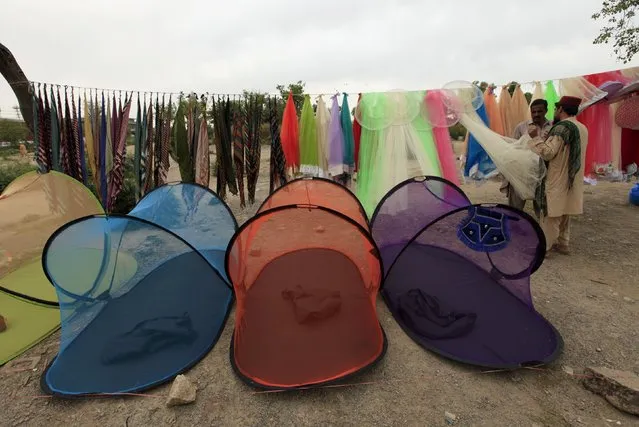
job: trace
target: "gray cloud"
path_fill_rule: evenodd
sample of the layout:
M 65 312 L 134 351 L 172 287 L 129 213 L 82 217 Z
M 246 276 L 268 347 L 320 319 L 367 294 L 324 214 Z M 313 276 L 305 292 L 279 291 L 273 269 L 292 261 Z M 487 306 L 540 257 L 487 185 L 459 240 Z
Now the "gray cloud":
M 346 90 L 350 92 L 438 87 L 451 80 L 485 80 L 499 84 L 511 80 L 527 81 L 577 75 L 622 67 L 612 56 L 610 47 L 591 45 L 599 27 L 589 16 L 600 7 L 601 0 L 583 0 L 579 3 L 545 0 L 528 3 L 503 0 L 417 1 L 351 0 L 347 1 L 239 0 L 232 2 L 196 0 L 110 0 L 3 0 L 0 22 L 0 39 L 13 51 L 29 77 L 34 80 L 90 86 L 160 91 L 238 92 L 245 88 L 274 92 L 276 84 L 304 80 L 310 93 Z M 8 85 L 0 81 L 0 107 L 4 115 L 16 102 Z

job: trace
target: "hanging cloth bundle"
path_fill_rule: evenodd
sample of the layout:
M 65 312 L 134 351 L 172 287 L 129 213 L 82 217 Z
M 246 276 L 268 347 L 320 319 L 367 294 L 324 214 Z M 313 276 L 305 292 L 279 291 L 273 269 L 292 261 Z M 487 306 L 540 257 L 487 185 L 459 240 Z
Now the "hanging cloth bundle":
M 550 121 L 554 120 L 555 105 L 559 100 L 559 96 L 555 88 L 553 81 L 549 80 L 546 84 L 545 97 L 546 102 L 547 100 L 548 106 L 548 111 L 546 115 L 546 119 Z
M 495 96 L 493 87 L 488 87 L 484 94 L 484 103 L 486 111 L 490 125 L 490 129 L 499 134 L 504 136 L 504 128 L 501 113 Z
M 244 136 L 245 132 L 244 128 L 243 107 L 242 101 L 234 98 L 232 108 L 232 118 L 233 122 L 232 127 L 232 137 L 233 151 L 234 167 L 240 200 L 240 207 L 244 208 L 246 204 L 244 186 L 245 156 L 245 143 Z
M 206 113 L 206 108 L 202 108 L 202 116 L 199 125 L 199 129 L 197 139 L 197 151 L 195 157 L 195 181 L 196 183 L 208 188 L 210 181 L 210 167 L 209 140 Z M 233 179 L 232 183 L 235 183 L 234 177 Z
M 226 195 L 226 186 L 232 194 L 237 195 L 238 191 L 233 165 L 232 148 L 231 119 L 231 104 L 229 99 L 218 98 L 213 104 L 213 113 L 216 149 L 217 181 L 217 191 L 223 199 Z
M 343 156 L 344 172 L 349 175 L 353 174 L 355 167 L 355 146 L 353 134 L 353 127 L 350 108 L 348 102 L 348 95 L 343 92 L 343 98 L 340 117 L 344 143 L 343 148 Z
M 315 176 L 319 176 L 317 128 L 309 95 L 305 95 L 299 124 L 300 136 L 299 142 L 300 148 L 300 172 L 306 175 Z
M 513 134 L 518 123 L 514 123 L 514 119 L 512 117 L 511 105 L 512 103 L 512 98 L 510 94 L 508 86 L 503 86 L 500 93 L 498 105 L 500 110 L 504 132 L 504 136 L 508 137 L 512 137 Z
M 255 195 L 260 166 L 261 147 L 260 136 L 260 131 L 262 122 L 263 106 L 264 106 L 262 96 L 258 95 L 248 96 L 246 110 L 246 127 L 247 131 L 246 146 L 246 167 L 248 198 L 248 202 L 252 205 L 255 201 Z
M 281 143 L 285 156 L 287 169 L 292 169 L 293 175 L 299 168 L 300 164 L 299 141 L 299 135 L 297 115 L 291 91 L 289 94 L 284 111 L 282 121 L 282 126 L 280 136 Z
M 343 174 L 345 169 L 344 160 L 344 136 L 342 128 L 340 112 L 336 94 L 332 97 L 331 118 L 329 132 L 329 158 L 328 162 L 329 170 L 329 174 L 333 177 Z
M 278 117 L 278 103 L 276 98 L 269 98 L 269 117 L 271 141 L 270 168 L 270 175 L 269 194 L 273 193 L 276 188 L 283 185 L 287 182 L 286 171 L 286 161 L 281 144 Z M 242 193 L 241 203 L 241 207 L 244 207 L 244 199 Z
M 115 205 L 117 198 L 124 186 L 124 174 L 126 150 L 126 142 L 128 134 L 128 123 L 131 105 L 131 98 L 125 99 L 125 107 L 120 107 L 120 111 L 117 111 L 117 118 L 114 139 L 113 154 L 113 166 L 109 174 L 109 196 L 107 206 L 109 213 Z
M 531 103 L 536 100 L 539 99 L 544 99 L 544 92 L 542 86 L 540 82 L 534 82 L 534 89 L 532 94 Z
M 517 85 L 513 94 L 511 106 L 513 121 L 515 127 L 526 120 L 530 120 L 531 116 L 529 106 L 522 89 L 520 85 Z
M 359 168 L 359 154 L 360 144 L 362 129 L 361 125 L 356 119 L 352 124 L 353 131 L 354 147 L 354 156 L 355 166 L 354 171 L 357 172 Z M 358 100 L 357 104 L 356 109 L 358 108 L 361 100 L 362 95 L 361 92 L 358 96 Z
M 328 177 L 328 165 L 329 137 L 330 114 L 321 94 L 317 99 L 316 116 L 315 122 L 316 124 L 317 144 L 318 160 L 319 173 L 318 174 L 319 177 Z

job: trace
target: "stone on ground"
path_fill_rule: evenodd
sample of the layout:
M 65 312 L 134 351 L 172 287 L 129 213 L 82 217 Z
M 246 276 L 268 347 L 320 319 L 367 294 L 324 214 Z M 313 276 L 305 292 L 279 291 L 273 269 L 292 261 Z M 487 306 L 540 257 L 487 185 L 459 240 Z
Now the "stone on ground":
M 586 377 L 583 381 L 584 387 L 590 391 L 604 397 L 613 406 L 622 411 L 635 415 L 639 415 L 639 376 L 631 372 L 615 370 L 603 367 L 592 367 L 585 370 Z
M 197 390 L 195 385 L 190 382 L 184 375 L 178 375 L 172 384 L 166 404 L 169 407 L 189 404 L 196 400 L 196 394 Z

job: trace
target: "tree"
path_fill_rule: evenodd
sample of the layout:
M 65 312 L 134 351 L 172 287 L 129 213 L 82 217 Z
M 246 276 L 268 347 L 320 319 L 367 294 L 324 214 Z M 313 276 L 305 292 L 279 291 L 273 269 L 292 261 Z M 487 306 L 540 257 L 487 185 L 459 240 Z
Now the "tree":
M 28 128 L 33 132 L 33 110 L 29 82 L 26 76 L 12 54 L 7 47 L 0 43 L 0 74 L 6 79 L 17 98 L 22 116 Z
M 287 86 L 281 85 L 277 85 L 276 88 L 280 93 L 285 103 L 289 93 L 292 93 L 294 103 L 296 107 L 298 114 L 300 113 L 304 102 L 305 86 L 305 82 L 300 80 L 295 83 L 288 84 Z
M 24 122 L 19 120 L 11 119 L 0 119 L 0 141 L 4 142 L 8 142 L 15 146 L 19 143 L 25 141 L 29 139 L 30 134 L 29 130 Z
M 637 14 L 639 11 L 639 0 L 604 0 L 600 11 L 592 15 L 592 19 L 597 20 L 606 20 L 607 24 L 600 30 L 600 34 L 594 39 L 593 44 L 608 44 L 612 41 L 613 47 L 613 51 L 619 60 L 626 64 L 639 52 L 639 24 L 637 21 Z

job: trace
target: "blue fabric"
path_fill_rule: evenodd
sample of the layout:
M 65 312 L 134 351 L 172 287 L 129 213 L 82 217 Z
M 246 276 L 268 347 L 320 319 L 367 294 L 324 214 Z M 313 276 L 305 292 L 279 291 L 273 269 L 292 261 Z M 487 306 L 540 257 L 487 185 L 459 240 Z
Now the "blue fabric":
M 468 177 L 470 174 L 471 168 L 477 165 L 478 170 L 480 179 L 496 170 L 496 166 L 485 151 L 477 141 L 475 137 L 470 133 L 468 140 L 465 166 L 464 171 L 464 176 Z M 486 111 L 484 104 L 477 110 L 477 113 L 486 126 L 490 126 L 489 121 Z
M 46 392 L 67 396 L 97 393 L 125 393 L 138 392 L 169 380 L 179 373 L 188 369 L 208 353 L 219 338 L 232 303 L 232 290 L 201 255 L 173 233 L 136 218 L 94 216 L 64 227 L 53 236 L 43 254 L 43 264 L 45 271 L 55 287 L 60 301 L 62 335 L 59 354 L 44 373 L 42 384 Z
M 213 192 L 198 185 L 188 183 L 166 184 L 149 193 L 139 202 L 129 215 L 147 220 L 168 229 L 195 247 L 224 278 L 228 282 L 224 266 L 226 247 L 238 227 L 234 217 L 224 202 Z
M 508 225 L 508 217 L 500 212 L 481 207 L 473 207 L 469 207 L 469 214 L 460 224 L 458 230 L 458 237 L 464 244 L 475 251 L 486 252 L 494 252 L 504 249 L 508 244 L 510 240 Z
M 348 102 L 348 95 L 344 92 L 340 118 L 343 136 L 344 136 L 343 157 L 343 164 L 349 167 L 355 167 L 355 160 L 354 153 L 355 149 L 354 138 L 350 108 Z

